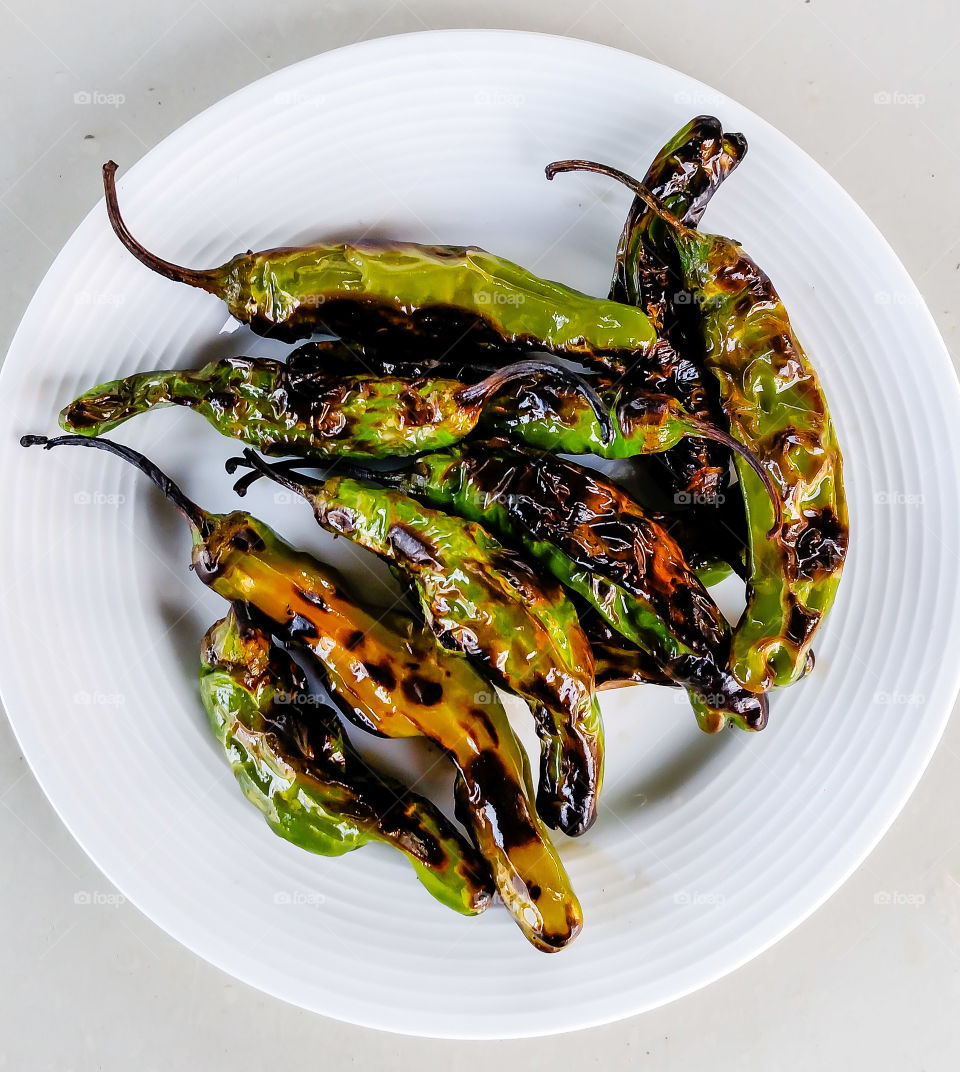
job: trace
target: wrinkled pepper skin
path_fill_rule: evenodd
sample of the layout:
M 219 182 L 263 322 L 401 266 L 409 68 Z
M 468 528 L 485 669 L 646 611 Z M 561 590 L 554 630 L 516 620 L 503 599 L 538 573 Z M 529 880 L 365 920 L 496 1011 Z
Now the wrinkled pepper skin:
M 105 434 L 140 413 L 173 405 L 189 408 L 206 418 L 221 434 L 240 440 L 266 454 L 324 454 L 362 460 L 410 455 L 455 444 L 473 431 L 484 405 L 507 385 L 521 380 L 521 391 L 537 392 L 539 378 L 545 374 L 562 382 L 571 400 L 580 399 L 593 419 L 597 441 L 603 445 L 610 435 L 610 418 L 586 381 L 568 371 L 535 361 L 522 361 L 496 371 L 479 383 L 470 385 L 444 378 L 403 378 L 366 375 L 298 377 L 281 361 L 238 357 L 219 360 L 192 372 L 173 370 L 139 373 L 94 387 L 66 406 L 60 415 L 60 425 L 65 431 L 94 436 Z
M 665 394 L 643 393 L 628 387 L 602 388 L 599 395 L 601 405 L 590 405 L 588 398 L 569 384 L 540 384 L 535 391 L 521 380 L 521 393 L 515 397 L 495 398 L 485 408 L 479 423 L 481 432 L 491 436 L 505 435 L 529 447 L 566 454 L 591 454 L 608 459 L 625 459 L 668 451 L 689 436 L 714 441 L 743 456 L 749 465 L 759 470 L 759 464 L 741 444 L 724 431 L 684 411 L 675 399 Z M 602 423 L 598 420 L 597 411 L 602 411 L 606 418 Z
M 594 606 L 577 596 L 572 596 L 577 609 L 581 625 L 590 643 L 594 656 L 596 689 L 600 691 L 624 687 L 635 684 L 652 684 L 676 687 L 650 654 L 632 643 L 611 627 L 609 623 Z
M 361 461 L 406 456 L 456 445 L 480 426 L 488 433 L 502 432 L 530 446 L 571 454 L 592 453 L 605 458 L 625 458 L 668 450 L 687 436 L 724 438 L 727 434 L 685 413 L 675 400 L 665 395 L 625 394 L 613 387 L 596 396 L 589 384 L 568 371 L 528 360 L 504 367 L 472 386 L 444 378 L 406 378 L 365 375 L 296 377 L 282 361 L 236 357 L 219 360 L 195 371 L 170 370 L 135 374 L 94 387 L 67 405 L 58 418 L 64 431 L 91 436 L 104 435 L 138 414 L 174 405 L 190 409 L 206 418 L 220 432 L 268 455 L 326 455 Z
M 402 636 L 356 604 L 334 571 L 282 541 L 266 524 L 242 512 L 219 516 L 200 509 L 163 473 L 140 453 L 104 438 L 24 436 L 23 446 L 77 445 L 106 450 L 126 459 L 151 479 L 188 521 L 193 540 L 192 569 L 201 581 L 231 603 L 247 603 L 281 633 L 315 655 L 336 698 L 359 725 L 391 738 L 426 736 L 450 754 L 459 774 L 457 815 L 469 829 L 494 878 L 497 891 L 526 938 L 539 949 L 551 953 L 566 946 L 582 928 L 582 913 L 562 864 L 535 809 L 528 760 L 493 689 L 467 661 L 442 649 L 428 631 L 414 629 Z
M 651 655 L 621 637 L 619 643 L 615 641 L 591 641 L 594 654 L 597 691 L 604 691 L 639 684 L 652 684 L 676 687 L 676 683 L 667 678 Z
M 502 539 L 522 547 L 526 554 L 599 612 L 612 628 L 652 656 L 667 678 L 687 688 L 701 728 L 714 733 L 730 722 L 751 731 L 764 727 L 767 716 L 766 699 L 743 688 L 725 668 L 730 628 L 669 534 L 647 516 L 629 496 L 599 474 L 551 455 L 536 455 L 499 443 L 423 456 L 399 470 L 369 475 L 429 504 L 480 523 Z
M 849 540 L 849 522 L 842 475 L 842 458 L 828 406 L 815 371 L 794 332 L 782 302 L 767 274 L 733 240 L 692 230 L 673 217 L 642 184 L 620 171 L 592 161 L 562 161 L 547 166 L 548 178 L 565 171 L 582 170 L 604 174 L 626 184 L 662 220 L 675 247 L 685 285 L 700 312 L 705 366 L 714 376 L 731 434 L 757 458 L 778 492 L 775 500 L 758 494 L 761 480 L 736 459 L 748 527 L 748 603 L 733 636 L 730 656 L 733 673 L 744 686 L 757 693 L 796 682 L 808 669 L 813 637 L 835 599 Z M 781 517 L 772 509 L 779 501 Z
M 484 860 L 434 805 L 389 776 L 374 770 L 350 745 L 333 710 L 312 700 L 298 665 L 264 631 L 232 610 L 206 633 L 201 648 L 200 693 L 211 726 L 246 797 L 261 811 L 273 832 L 306 850 L 325 856 L 338 856 L 377 840 L 401 851 L 413 866 L 419 880 L 438 901 L 463 914 L 474 915 L 487 908 L 494 889 Z
M 687 413 L 711 423 L 715 420 L 700 361 L 703 349 L 695 308 L 685 301 L 674 250 L 663 238 L 661 222 L 640 199 L 634 199 L 618 247 L 609 298 L 643 308 L 658 334 L 657 346 L 627 377 L 627 397 L 633 391 L 654 391 L 673 397 Z M 746 140 L 739 134 L 724 135 L 719 119 L 699 115 L 684 127 L 662 148 L 645 175 L 644 183 L 685 225 L 696 227 L 719 184 L 736 168 L 746 151 Z M 728 454 L 721 446 L 702 440 L 682 442 L 648 467 L 651 476 L 668 496 L 712 502 L 729 483 Z
M 773 520 L 769 501 L 754 473 L 736 461 L 747 516 L 749 573 L 747 606 L 733 636 L 730 666 L 740 682 L 755 691 L 790 684 L 803 675 L 815 633 L 834 601 L 848 545 L 849 523 L 837 434 L 818 377 L 794 332 L 782 302 L 768 276 L 733 241 L 718 237 L 673 231 L 689 288 L 699 297 L 705 343 L 705 365 L 716 378 L 731 433 L 759 458 L 775 485 L 783 504 L 783 517 L 775 540 L 763 538 Z
M 458 816 L 466 819 L 490 867 L 499 893 L 529 941 L 547 952 L 564 947 L 579 931 L 583 920 L 565 872 L 531 800 L 529 764 L 492 689 L 464 660 L 443 651 L 427 632 L 402 638 L 359 609 L 328 570 L 320 569 L 310 556 L 293 553 L 266 525 L 240 512 L 223 518 L 217 530 L 194 550 L 194 568 L 221 596 L 245 599 L 318 657 L 332 689 L 361 724 L 388 737 L 426 736 L 451 753 L 463 783 L 458 792 Z M 258 551 L 252 557 L 243 547 L 248 544 Z
M 595 820 L 603 766 L 602 720 L 595 694 L 592 650 L 579 624 L 576 608 L 556 582 L 542 580 L 519 555 L 503 546 L 478 524 L 425 506 L 405 494 L 349 478 L 334 477 L 321 483 L 295 480 L 287 471 L 268 467 L 248 454 L 259 470 L 305 498 L 322 528 L 347 538 L 395 564 L 413 584 L 425 618 L 443 646 L 476 659 L 489 679 L 528 700 L 534 713 L 541 742 L 541 774 L 536 806 L 543 820 L 573 837 L 583 833 Z
M 535 394 L 525 390 L 516 397 L 495 397 L 480 416 L 479 427 L 481 433 L 491 436 L 504 435 L 529 447 L 569 454 L 591 454 L 610 459 L 630 458 L 669 450 L 688 435 L 702 435 L 704 428 L 681 409 L 678 402 L 666 395 L 647 394 L 632 397 L 621 387 L 601 389 L 600 395 L 613 418 L 613 437 L 605 444 L 595 413 L 570 391 L 561 385 L 545 385 Z
M 666 512 L 648 508 L 646 512 L 671 534 L 681 547 L 688 563 L 708 587 L 733 573 L 742 580 L 747 580 L 746 556 L 747 528 L 742 499 L 738 488 L 725 490 L 706 510 L 696 507 Z
M 104 165 L 104 182 L 109 216 L 116 235 L 141 262 L 163 276 L 204 290 L 223 299 L 231 315 L 257 333 L 291 342 L 317 334 L 338 335 L 362 347 L 389 338 L 413 340 L 422 352 L 445 353 L 469 334 L 471 346 L 540 351 L 619 367 L 653 345 L 656 336 L 645 313 L 634 307 L 586 295 L 557 282 L 542 279 L 513 263 L 474 247 L 434 246 L 405 243 L 365 243 L 278 249 L 239 255 L 220 267 L 200 272 L 169 264 L 144 249 L 131 235 L 120 216 L 115 187 L 115 163 Z

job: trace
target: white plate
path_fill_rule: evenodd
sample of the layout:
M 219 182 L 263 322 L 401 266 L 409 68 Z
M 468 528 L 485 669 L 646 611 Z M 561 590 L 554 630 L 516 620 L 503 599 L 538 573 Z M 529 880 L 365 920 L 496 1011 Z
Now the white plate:
M 195 686 L 198 639 L 224 606 L 187 571 L 188 537 L 174 513 L 123 462 L 93 451 L 23 452 L 15 443 L 21 432 L 54 432 L 58 407 L 89 385 L 136 369 L 197 364 L 214 354 L 281 352 L 244 332 L 218 334 L 225 317 L 217 300 L 153 276 L 119 247 L 98 204 L 58 256 L 25 316 L 3 369 L 0 459 L 6 508 L 0 546 L 5 575 L 0 661 L 3 699 L 34 774 L 75 837 L 122 893 L 183 944 L 236 977 L 296 1004 L 348 1021 L 411 1034 L 472 1037 L 535 1035 L 603 1023 L 662 1004 L 727 973 L 795 927 L 849 875 L 894 819 L 931 756 L 956 693 L 960 628 L 955 536 L 960 529 L 958 388 L 941 340 L 911 281 L 880 235 L 839 187 L 798 148 L 749 111 L 685 76 L 629 54 L 574 40 L 487 31 L 430 33 L 373 41 L 319 56 L 259 81 L 201 114 L 120 176 L 121 201 L 132 229 L 150 247 L 181 264 L 216 265 L 238 250 L 368 233 L 484 246 L 593 293 L 604 293 L 629 195 L 604 179 L 570 176 L 546 184 L 542 166 L 557 157 L 592 157 L 641 173 L 662 142 L 696 112 L 710 111 L 750 139 L 750 154 L 710 207 L 705 226 L 737 237 L 770 272 L 825 383 L 846 455 L 853 543 L 837 606 L 817 645 L 820 658 L 813 678 L 773 698 L 770 727 L 761 735 L 700 736 L 689 708 L 664 689 L 625 690 L 605 697 L 609 767 L 600 821 L 585 839 L 561 845 L 587 917 L 580 939 L 557 957 L 535 953 L 501 909 L 467 921 L 432 902 L 402 859 L 373 847 L 337 861 L 312 857 L 275 838 L 239 793 L 204 724 Z M 223 510 L 236 504 L 221 464 L 236 448 L 191 413 L 166 411 L 130 423 L 118 437 L 147 451 L 204 505 Z M 292 539 L 359 563 L 359 556 L 318 536 L 307 509 L 260 488 L 249 506 Z

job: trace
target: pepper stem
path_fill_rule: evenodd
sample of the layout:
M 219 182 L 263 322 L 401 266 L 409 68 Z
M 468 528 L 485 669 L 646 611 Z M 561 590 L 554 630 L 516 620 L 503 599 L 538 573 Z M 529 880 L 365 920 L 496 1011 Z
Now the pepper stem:
M 531 359 L 517 362 L 499 369 L 477 383 L 459 390 L 456 395 L 458 401 L 467 405 L 482 404 L 509 383 L 531 376 L 552 375 L 574 388 L 587 402 L 600 424 L 602 444 L 607 445 L 613 441 L 615 433 L 611 415 L 596 391 L 584 377 L 573 371 L 544 360 Z
M 123 245 L 142 263 L 151 270 L 167 278 L 209 291 L 213 290 L 217 273 L 217 269 L 205 270 L 196 270 L 177 265 L 162 259 L 148 250 L 137 240 L 133 237 L 121 215 L 117 195 L 115 174 L 118 168 L 117 164 L 111 160 L 104 164 L 102 169 L 104 190 L 108 216 L 111 226 Z
M 210 515 L 185 495 L 181 488 L 154 463 L 134 449 L 104 438 L 94 438 L 78 435 L 67 435 L 51 438 L 40 435 L 23 435 L 20 440 L 21 446 L 28 447 L 36 445 L 41 446 L 46 450 L 63 445 L 83 446 L 103 450 L 123 458 L 149 478 L 163 494 L 166 499 L 174 505 L 191 526 L 203 538 L 209 535 L 212 525 Z
M 247 447 L 242 456 L 229 459 L 225 464 L 226 471 L 231 474 L 240 466 L 248 467 L 251 471 L 237 481 L 233 490 L 242 497 L 253 483 L 262 476 L 273 480 L 299 496 L 306 497 L 306 490 L 309 484 L 321 484 L 321 480 L 313 480 L 293 469 L 291 463 L 269 464 L 252 449 Z
M 647 187 L 634 177 L 619 169 L 594 161 L 583 159 L 571 159 L 552 162 L 546 166 L 545 173 L 548 180 L 552 180 L 557 174 L 578 171 L 586 171 L 604 175 L 614 179 L 629 188 L 653 212 L 671 226 L 682 232 L 691 233 L 692 229 L 686 226 L 679 218 L 669 211 Z
M 557 174 L 576 171 L 586 171 L 601 174 L 615 179 L 631 190 L 655 214 L 680 232 L 692 233 L 692 229 L 688 227 L 662 204 L 648 188 L 635 178 L 617 168 L 594 161 L 582 159 L 571 159 L 549 163 L 545 169 L 546 178 L 551 181 Z M 708 423 L 689 416 L 687 419 L 698 435 L 724 445 L 737 454 L 754 470 L 762 482 L 769 496 L 774 510 L 775 524 L 766 534 L 768 539 L 774 538 L 782 523 L 782 502 L 768 473 L 754 453 L 728 433 Z
M 307 459 L 289 459 L 269 464 L 269 473 L 265 472 L 266 462 L 263 468 L 257 467 L 247 456 L 233 456 L 225 462 L 225 471 L 231 475 L 241 468 L 249 470 L 234 483 L 233 491 L 243 498 L 251 486 L 262 477 L 266 475 L 276 479 L 280 473 L 293 473 L 298 479 L 302 488 L 321 483 L 335 476 L 339 476 L 371 483 L 392 484 L 390 477 L 405 470 L 376 471 L 339 459 L 324 463 L 315 463 Z M 312 478 L 299 471 L 298 467 L 304 465 L 321 471 L 321 476 Z

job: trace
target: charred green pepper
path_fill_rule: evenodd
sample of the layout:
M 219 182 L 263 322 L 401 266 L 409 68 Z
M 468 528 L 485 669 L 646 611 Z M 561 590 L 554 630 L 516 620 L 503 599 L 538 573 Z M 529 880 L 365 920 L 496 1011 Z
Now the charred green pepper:
M 129 232 L 120 214 L 115 185 L 116 164 L 109 162 L 103 169 L 108 214 L 115 233 L 131 253 L 154 272 L 221 297 L 232 316 L 258 333 L 290 341 L 316 334 L 340 335 L 360 347 L 387 338 L 414 340 L 420 354 L 445 354 L 467 336 L 473 349 L 510 347 L 542 351 L 619 367 L 653 345 L 656 336 L 645 313 L 634 307 L 585 295 L 562 284 L 540 278 L 513 263 L 474 247 L 430 246 L 407 243 L 365 243 L 277 249 L 238 255 L 221 267 L 198 271 L 174 265 L 147 251 Z
M 609 622 L 592 605 L 574 596 L 581 625 L 589 640 L 594 655 L 596 687 L 598 691 L 619 688 L 636 684 L 655 684 L 663 686 L 676 686 L 659 666 L 653 656 L 628 640 L 610 626 Z
M 472 386 L 446 379 L 330 375 L 301 378 L 273 359 L 225 358 L 195 371 L 163 371 L 139 373 L 97 386 L 71 402 L 59 415 L 64 430 L 86 435 L 103 435 L 141 412 L 172 405 L 188 407 L 206 418 L 218 431 L 272 455 L 327 454 L 362 460 L 407 455 L 449 447 L 471 434 L 480 419 L 485 429 L 506 432 L 528 445 L 570 454 L 593 453 L 606 458 L 623 458 L 667 450 L 689 435 L 717 441 L 750 458 L 744 448 L 727 433 L 684 412 L 675 400 L 665 395 L 625 395 L 622 389 L 610 388 L 600 398 L 588 382 L 571 371 L 541 362 L 525 361 L 503 367 Z M 515 394 L 498 397 L 509 384 L 516 384 Z
M 244 605 L 237 605 L 205 634 L 201 650 L 200 691 L 211 727 L 225 750 L 239 785 L 276 834 L 304 849 L 325 856 L 338 856 L 376 840 L 402 851 L 427 890 L 442 903 L 463 914 L 474 915 L 487 908 L 494 890 L 485 861 L 433 804 L 363 760 L 349 742 L 334 711 L 311 696 L 300 668 L 252 619 Z
M 600 391 L 600 407 L 588 406 L 586 396 L 563 382 L 540 384 L 535 392 L 531 384 L 521 380 L 516 398 L 495 398 L 485 408 L 479 423 L 480 431 L 491 435 L 504 434 L 528 446 L 566 454 L 592 454 L 609 459 L 631 458 L 668 451 L 688 437 L 700 438 L 720 444 L 736 454 L 755 471 L 767 489 L 776 510 L 777 497 L 764 469 L 743 445 L 727 432 L 686 412 L 675 399 L 665 394 L 641 393 L 627 386 L 609 387 Z M 610 416 L 610 427 L 600 424 L 596 415 L 598 408 Z
M 623 385 L 628 398 L 635 392 L 654 391 L 675 398 L 685 411 L 707 423 L 714 423 L 710 399 L 698 361 L 704 347 L 698 331 L 696 310 L 686 300 L 687 294 L 677 282 L 671 247 L 660 240 L 658 220 L 638 198 L 631 207 L 620 240 L 609 298 L 642 308 L 659 335 L 657 345 L 629 372 Z M 734 170 L 746 152 L 746 140 L 739 134 L 724 135 L 720 122 L 711 116 L 696 116 L 664 146 L 646 173 L 644 184 L 679 218 L 691 228 L 697 225 L 718 185 Z M 681 502 L 713 502 L 728 484 L 729 460 L 724 449 L 702 439 L 679 443 L 649 468 L 650 474 L 667 494 Z
M 834 601 L 848 544 L 848 516 L 842 476 L 842 459 L 832 419 L 817 376 L 795 335 L 782 302 L 769 278 L 733 240 L 688 229 L 675 218 L 634 178 L 592 161 L 571 161 L 549 165 L 548 176 L 566 170 L 588 170 L 608 175 L 626 184 L 662 219 L 676 248 L 684 279 L 700 311 L 705 348 L 704 363 L 716 379 L 731 433 L 759 459 L 774 482 L 783 505 L 782 519 L 777 522 L 755 472 L 736 459 L 748 524 L 748 604 L 732 639 L 731 666 L 738 680 L 753 691 L 789 684 L 803 676 L 814 635 Z M 774 540 L 762 538 L 773 520 L 776 531 Z
M 729 722 L 750 730 L 762 729 L 767 717 L 767 699 L 744 688 L 729 672 L 725 664 L 731 634 L 728 625 L 671 536 L 622 490 L 598 473 L 549 454 L 538 455 L 498 442 L 420 456 L 400 469 L 376 473 L 351 467 L 354 475 L 396 488 L 434 508 L 446 510 L 481 524 L 507 543 L 512 543 L 598 611 L 613 629 L 651 655 L 665 676 L 688 689 L 701 728 L 714 733 Z
M 559 858 L 533 805 L 529 763 L 494 692 L 468 661 L 444 651 L 427 631 L 412 629 L 404 636 L 358 606 L 334 571 L 283 542 L 266 524 L 241 511 L 219 516 L 198 508 L 165 474 L 139 452 L 103 438 L 23 436 L 23 446 L 79 445 L 105 450 L 124 458 L 150 478 L 189 523 L 193 542 L 192 567 L 199 579 L 231 603 L 248 603 L 274 627 L 315 655 L 337 700 L 358 724 L 390 738 L 426 736 L 446 750 L 457 767 L 457 814 L 467 826 L 490 869 L 500 896 L 529 942 L 548 953 L 565 947 L 582 928 L 581 910 Z
M 569 396 L 581 399 L 592 417 L 591 432 L 603 447 L 614 437 L 610 417 L 591 386 L 577 374 L 542 361 L 522 361 L 495 371 L 479 383 L 467 386 L 455 380 L 336 374 L 300 378 L 279 360 L 239 358 L 220 359 L 196 371 L 163 371 L 139 373 L 95 387 L 69 404 L 59 415 L 63 429 L 85 435 L 103 435 L 141 412 L 172 405 L 187 407 L 204 416 L 220 432 L 269 454 L 329 454 L 362 459 L 409 455 L 454 444 L 473 431 L 485 404 L 507 385 L 522 380 L 521 393 L 537 393 L 537 382 L 544 375 L 563 384 Z
M 573 606 L 558 583 L 541 580 L 520 556 L 504 547 L 476 523 L 429 508 L 405 494 L 348 478 L 334 477 L 322 482 L 303 478 L 286 467 L 270 466 L 248 449 L 243 458 L 227 462 L 230 472 L 242 461 L 306 499 L 320 525 L 332 533 L 346 537 L 395 564 L 414 585 L 424 616 L 443 646 L 477 659 L 490 679 L 530 702 L 541 742 L 541 773 L 537 804 L 542 819 L 574 837 L 593 824 L 602 778 L 602 722 L 595 695 L 592 653 Z M 237 484 L 242 494 L 251 481 L 246 477 Z

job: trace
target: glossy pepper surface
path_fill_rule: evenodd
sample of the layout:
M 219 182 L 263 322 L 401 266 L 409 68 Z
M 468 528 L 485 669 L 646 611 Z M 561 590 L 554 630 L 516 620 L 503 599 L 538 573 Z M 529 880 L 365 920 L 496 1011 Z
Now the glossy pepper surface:
M 742 458 L 756 473 L 776 506 L 776 495 L 761 465 L 742 444 L 725 431 L 685 411 L 675 399 L 666 394 L 642 393 L 627 386 L 610 387 L 599 392 L 600 404 L 590 405 L 588 397 L 571 385 L 560 383 L 543 383 L 536 390 L 521 381 L 521 390 L 516 397 L 496 398 L 486 406 L 479 423 L 480 433 L 505 435 L 530 447 L 567 454 L 590 454 L 609 459 L 631 458 L 668 451 L 688 437 L 699 438 L 720 444 Z M 602 425 L 596 416 L 600 411 L 609 417 Z
M 689 229 L 673 218 L 637 180 L 599 164 L 580 161 L 551 166 L 552 171 L 582 169 L 608 174 L 631 187 L 666 224 L 677 251 L 686 284 L 701 311 L 706 366 L 716 379 L 731 433 L 759 459 L 775 484 L 782 506 L 782 519 L 777 523 L 755 473 L 736 460 L 748 525 L 748 604 L 732 638 L 731 665 L 737 679 L 753 691 L 790 684 L 804 674 L 814 635 L 834 600 L 848 544 L 848 515 L 842 475 L 842 460 L 835 429 L 817 374 L 802 348 L 772 282 L 735 241 Z M 774 540 L 759 535 L 769 531 L 772 520 L 777 530 Z
M 526 699 L 532 705 L 541 742 L 541 775 L 537 803 L 541 817 L 573 836 L 583 833 L 595 820 L 603 760 L 602 722 L 595 694 L 592 650 L 579 624 L 576 608 L 555 581 L 540 579 L 523 558 L 505 547 L 477 523 L 427 507 L 404 493 L 342 476 L 316 482 L 292 474 L 288 468 L 270 467 L 248 450 L 246 462 L 307 500 L 320 526 L 357 543 L 395 564 L 413 583 L 425 617 L 442 645 L 477 659 L 489 679 Z
M 259 809 L 274 832 L 302 848 L 324 856 L 338 856 L 375 840 L 389 845 L 407 856 L 422 884 L 439 902 L 470 916 L 486 909 L 494 889 L 485 860 L 430 801 L 416 795 L 394 778 L 377 771 L 352 748 L 333 710 L 310 697 L 301 669 L 239 605 L 208 631 L 201 646 L 200 693 L 211 727 L 222 746 L 245 796 Z
M 271 455 L 330 455 L 359 460 L 407 456 L 454 445 L 472 433 L 487 409 L 483 428 L 506 432 L 528 445 L 568 453 L 592 453 L 607 458 L 624 458 L 667 450 L 687 436 L 710 438 L 745 453 L 745 449 L 725 432 L 684 412 L 675 400 L 665 395 L 624 395 L 623 389 L 609 389 L 599 396 L 586 380 L 567 370 L 537 361 L 522 361 L 495 371 L 479 382 L 467 386 L 456 380 L 358 375 L 297 376 L 284 363 L 271 359 L 225 358 L 193 371 L 173 370 L 139 373 L 94 387 L 67 405 L 59 416 L 64 430 L 90 436 L 106 434 L 136 415 L 172 405 L 189 408 L 205 417 L 218 431 Z M 502 396 L 510 384 L 516 389 Z
M 634 200 L 621 235 L 609 297 L 644 309 L 658 333 L 657 345 L 629 372 L 624 385 L 629 393 L 650 389 L 676 399 L 687 413 L 711 423 L 714 419 L 700 361 L 703 346 L 697 323 L 697 314 L 678 280 L 672 244 L 663 241 L 659 218 L 639 199 Z M 740 134 L 724 135 L 719 119 L 699 115 L 680 130 L 660 151 L 644 177 L 644 184 L 679 218 L 690 227 L 697 226 L 717 186 L 736 168 L 746 151 L 746 142 Z M 669 496 L 682 496 L 708 502 L 716 499 L 728 484 L 728 456 L 722 448 L 705 440 L 681 442 L 649 468 L 650 474 Z
M 193 371 L 171 370 L 139 373 L 94 387 L 70 403 L 59 415 L 63 429 L 85 435 L 103 435 L 138 414 L 173 405 L 189 408 L 205 417 L 218 431 L 269 454 L 328 454 L 365 460 L 391 456 L 403 456 L 452 445 L 472 432 L 485 404 L 509 384 L 517 383 L 520 394 L 537 391 L 542 376 L 562 382 L 571 400 L 578 397 L 593 417 L 591 430 L 602 446 L 614 435 L 610 418 L 592 388 L 578 375 L 540 361 L 521 361 L 493 372 L 481 382 L 470 385 L 444 378 L 404 378 L 389 376 L 328 374 L 301 377 L 282 362 L 271 359 L 225 358 Z
M 105 450 L 123 457 L 151 479 L 189 523 L 193 542 L 192 567 L 199 579 L 231 603 L 247 603 L 279 630 L 315 655 L 336 698 L 359 725 L 391 738 L 426 736 L 447 751 L 458 769 L 457 810 L 491 869 L 498 893 L 529 942 L 551 953 L 566 946 L 582 928 L 582 913 L 562 864 L 534 807 L 528 761 L 492 688 L 466 660 L 444 651 L 427 631 L 413 629 L 403 636 L 357 604 L 334 571 L 282 541 L 267 525 L 245 513 L 211 514 L 193 503 L 166 475 L 137 451 L 102 438 L 24 436 L 23 446 L 79 445 Z
M 322 333 L 342 336 L 362 347 L 385 338 L 414 339 L 421 353 L 445 354 L 469 334 L 470 346 L 538 350 L 619 367 L 655 343 L 655 334 L 645 313 L 634 307 L 586 295 L 557 282 L 542 279 L 513 263 L 475 247 L 429 246 L 410 243 L 350 244 L 279 249 L 238 255 L 219 268 L 198 271 L 173 265 L 150 253 L 133 238 L 120 215 L 115 186 L 115 163 L 104 165 L 105 194 L 111 223 L 120 240 L 146 266 L 168 278 L 197 287 L 222 298 L 232 316 L 258 333 L 290 341 Z
M 701 728 L 713 733 L 730 721 L 746 729 L 761 729 L 767 718 L 766 698 L 744 689 L 725 668 L 730 636 L 728 625 L 670 535 L 653 520 L 627 494 L 595 472 L 549 454 L 537 455 L 499 442 L 424 455 L 398 470 L 365 476 L 390 485 L 430 505 L 476 521 L 505 541 L 517 546 L 601 614 L 614 630 L 647 652 L 669 679 L 687 688 Z

